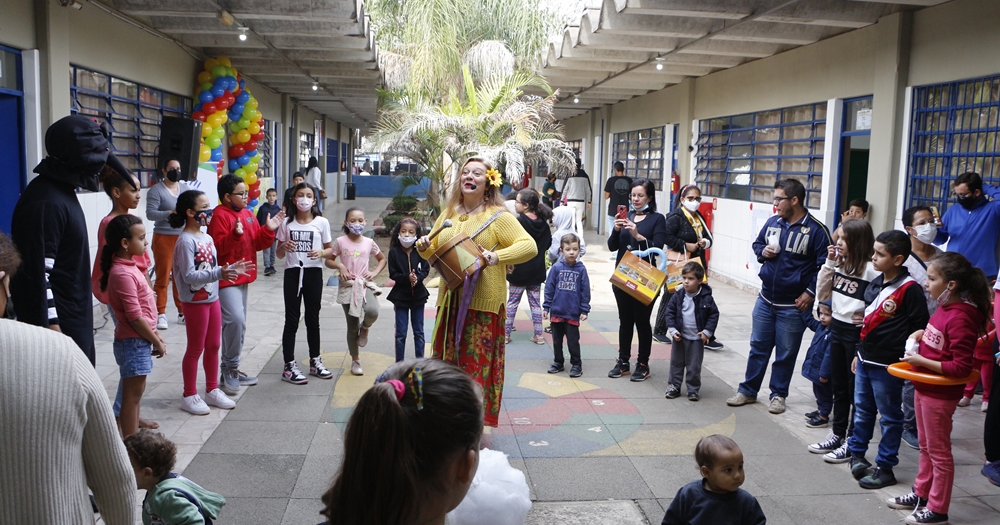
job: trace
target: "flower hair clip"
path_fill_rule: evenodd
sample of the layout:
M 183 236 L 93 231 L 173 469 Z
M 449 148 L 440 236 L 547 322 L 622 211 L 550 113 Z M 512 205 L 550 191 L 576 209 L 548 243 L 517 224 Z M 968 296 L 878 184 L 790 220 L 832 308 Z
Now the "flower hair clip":
M 502 184 L 502 178 L 499 172 L 493 168 L 489 168 L 486 173 L 486 179 L 489 184 L 494 187 L 500 187 Z
M 422 372 L 420 366 L 415 366 L 411 371 L 409 375 L 410 387 L 414 397 L 417 402 L 417 410 L 423 410 L 423 387 Z

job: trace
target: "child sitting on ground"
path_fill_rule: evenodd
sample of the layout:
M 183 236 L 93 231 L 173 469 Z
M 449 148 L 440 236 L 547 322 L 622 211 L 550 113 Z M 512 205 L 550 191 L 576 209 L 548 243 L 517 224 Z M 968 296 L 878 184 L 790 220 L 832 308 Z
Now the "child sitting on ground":
M 711 286 L 701 283 L 706 273 L 700 262 L 688 262 L 682 269 L 683 293 L 674 293 L 667 306 L 666 323 L 668 327 L 667 334 L 673 341 L 671 353 L 669 378 L 665 396 L 668 400 L 680 397 L 680 387 L 685 368 L 687 369 L 686 384 L 688 400 L 698 402 L 701 383 L 701 370 L 705 344 L 710 340 L 718 325 L 719 311 L 712 295 Z
M 580 377 L 582 373 L 579 326 L 581 321 L 585 321 L 590 310 L 590 286 L 588 273 L 583 263 L 578 260 L 581 248 L 579 239 L 575 234 L 569 233 L 562 237 L 560 251 L 562 259 L 554 263 L 548 275 L 544 288 L 543 317 L 548 319 L 551 313 L 552 338 L 554 353 L 554 360 L 547 373 L 557 373 L 564 370 L 564 355 L 562 351 L 562 341 L 565 334 L 569 349 L 571 364 L 570 377 Z
M 831 363 L 829 351 L 831 336 L 830 326 L 833 320 L 830 301 L 820 302 L 817 311 L 820 319 L 815 319 L 810 311 L 801 312 L 805 323 L 814 333 L 813 339 L 805 357 L 802 368 L 802 375 L 813 383 L 813 391 L 817 405 L 817 410 L 805 414 L 806 426 L 810 428 L 826 428 L 829 424 L 829 415 L 832 409 L 833 399 L 832 387 L 830 383 L 831 369 Z
M 226 501 L 221 495 L 208 491 L 190 480 L 170 471 L 176 461 L 176 446 L 161 433 L 144 429 L 124 439 L 124 444 L 135 472 L 136 484 L 138 489 L 147 491 L 142 507 L 142 520 L 144 525 L 158 524 L 171 525 L 202 523 L 209 525 L 217 518 Z
M 695 458 L 703 478 L 685 485 L 676 493 L 660 525 L 765 525 L 766 518 L 756 498 L 740 488 L 745 479 L 743 455 L 738 445 L 730 438 L 717 433 L 701 439 L 696 446 Z

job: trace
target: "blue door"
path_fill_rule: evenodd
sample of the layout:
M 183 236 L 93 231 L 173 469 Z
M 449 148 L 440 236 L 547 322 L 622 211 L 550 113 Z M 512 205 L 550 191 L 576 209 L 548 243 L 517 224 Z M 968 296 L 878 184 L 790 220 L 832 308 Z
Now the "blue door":
M 0 231 L 10 234 L 11 214 L 26 181 L 22 84 L 20 76 L 21 62 L 20 52 L 0 45 Z

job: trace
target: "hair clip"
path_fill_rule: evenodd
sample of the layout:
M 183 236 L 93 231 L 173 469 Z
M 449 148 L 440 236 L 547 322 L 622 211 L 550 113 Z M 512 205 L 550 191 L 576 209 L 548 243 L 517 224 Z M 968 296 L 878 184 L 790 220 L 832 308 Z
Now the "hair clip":
M 405 386 L 402 381 L 395 379 L 385 381 L 389 384 L 392 385 L 395 391 L 397 401 L 401 402 L 405 394 Z
M 409 375 L 411 389 L 417 401 L 417 410 L 423 410 L 423 384 L 421 368 L 419 366 L 415 366 Z

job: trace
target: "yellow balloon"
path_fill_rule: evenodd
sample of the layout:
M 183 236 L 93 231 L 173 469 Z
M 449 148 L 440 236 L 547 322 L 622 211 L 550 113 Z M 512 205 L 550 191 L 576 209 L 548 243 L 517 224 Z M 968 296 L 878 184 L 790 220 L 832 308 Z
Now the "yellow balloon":
M 207 123 L 213 128 L 217 128 L 221 126 L 225 121 L 225 117 L 215 113 L 210 116 L 206 119 Z
M 211 158 L 211 149 L 206 145 L 201 145 L 200 147 L 199 158 L 200 162 L 208 162 Z
M 238 141 L 242 144 L 247 142 L 251 139 L 251 135 L 245 128 L 237 133 L 237 137 Z
M 213 126 L 206 122 L 207 123 L 203 123 L 201 135 L 203 137 L 207 137 L 212 134 L 213 130 Z
M 251 186 L 258 181 L 258 177 L 254 173 L 250 172 L 248 172 L 243 180 L 247 186 Z
M 259 103 L 258 102 L 255 98 L 251 98 L 248 102 L 247 104 L 251 107 L 255 109 L 257 109 Z
M 250 134 L 254 135 L 260 132 L 260 125 L 255 122 L 251 122 L 251 123 L 247 128 Z
M 213 58 L 209 58 L 205 60 L 204 64 L 204 68 L 207 72 L 211 72 L 212 68 L 213 68 L 219 64 L 217 60 Z
M 212 81 L 211 74 L 209 71 L 203 71 L 197 75 L 197 79 L 199 85 Z
M 218 65 L 219 64 L 227 67 L 231 67 L 231 62 L 229 58 L 225 56 L 222 56 L 217 58 Z

